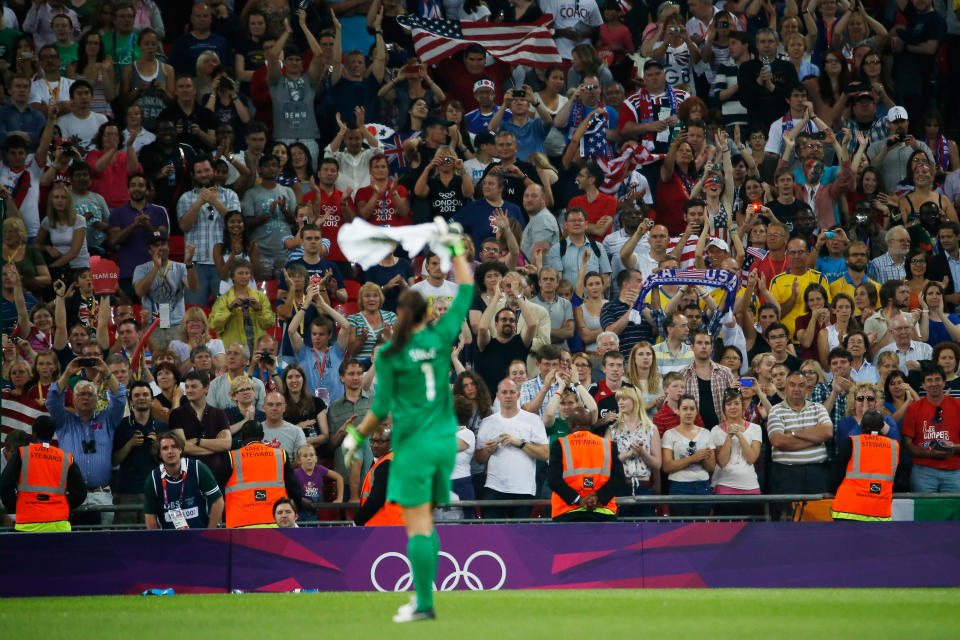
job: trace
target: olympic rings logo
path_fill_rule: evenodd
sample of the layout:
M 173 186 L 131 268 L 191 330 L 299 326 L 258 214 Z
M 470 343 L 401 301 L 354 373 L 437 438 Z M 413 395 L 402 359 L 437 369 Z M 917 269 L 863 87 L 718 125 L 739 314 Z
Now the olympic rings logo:
M 441 551 L 437 554 L 442 558 L 447 559 L 453 566 L 453 571 L 443 578 L 438 589 L 435 582 L 433 586 L 434 590 L 445 591 L 452 591 L 459 585 L 461 577 L 467 588 L 475 591 L 482 590 L 499 590 L 505 582 L 507 570 L 504 562 L 501 557 L 492 551 L 481 550 L 475 552 L 468 557 L 461 570 L 459 563 L 451 554 Z M 408 591 L 412 586 L 413 582 L 412 571 L 409 561 L 405 555 L 398 552 L 387 552 L 382 554 L 373 562 L 370 572 L 371 583 L 380 593 L 389 591 L 378 582 L 376 575 L 380 564 L 390 558 L 397 558 L 403 562 L 406 567 L 406 572 L 400 575 L 393 586 L 393 592 Z M 498 582 L 490 588 L 486 589 L 480 578 L 477 574 L 470 571 L 471 564 L 480 557 L 488 557 L 495 561 L 499 567 L 501 575 Z

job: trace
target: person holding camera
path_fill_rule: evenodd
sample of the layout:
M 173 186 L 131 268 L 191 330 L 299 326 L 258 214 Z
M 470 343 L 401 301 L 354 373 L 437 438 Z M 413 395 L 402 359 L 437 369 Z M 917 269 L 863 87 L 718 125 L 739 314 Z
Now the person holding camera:
M 180 326 L 183 322 L 185 310 L 185 289 L 196 291 L 199 287 L 199 280 L 192 261 L 196 249 L 191 245 L 186 246 L 184 263 L 169 261 L 169 244 L 167 232 L 161 229 L 154 232 L 149 246 L 151 261 L 138 265 L 134 270 L 132 278 L 135 293 L 140 297 L 143 310 L 149 309 L 154 316 L 160 318 L 160 326 L 154 331 L 153 338 L 157 345 L 164 346 L 180 338 Z
M 889 185 L 896 185 L 903 181 L 907 176 L 910 165 L 909 160 L 916 151 L 923 151 L 929 160 L 930 164 L 934 165 L 933 153 L 926 144 L 915 139 L 913 135 L 909 134 L 909 118 L 907 110 L 901 106 L 895 106 L 888 111 L 886 118 L 890 133 L 886 139 L 874 142 L 867 148 L 867 154 L 873 166 L 882 172 L 884 184 Z
M 490 131 L 505 131 L 513 133 L 518 143 L 517 157 L 525 159 L 535 152 L 545 153 L 544 144 L 547 134 L 553 122 L 553 118 L 540 100 L 534 96 L 532 88 L 527 84 L 520 89 L 514 89 L 504 96 L 503 107 L 494 114 L 489 124 Z M 531 115 L 531 106 L 535 110 L 535 114 Z
M 159 434 L 167 431 L 167 425 L 152 417 L 153 394 L 149 383 L 141 380 L 132 382 L 128 390 L 130 413 L 118 426 L 114 434 L 113 444 L 112 463 L 119 466 L 116 504 L 141 504 L 144 499 L 144 484 L 155 465 L 152 448 Z M 143 516 L 137 512 L 127 511 L 117 513 L 116 522 L 126 524 L 143 523 Z
M 474 186 L 472 181 L 464 178 L 464 163 L 449 146 L 441 146 L 427 166 L 427 170 L 422 171 L 414 187 L 414 194 L 419 198 L 426 198 L 430 207 L 430 220 L 439 215 L 448 220 L 465 206 L 474 195 Z
M 229 123 L 238 138 L 244 130 L 245 125 L 251 122 L 251 114 L 247 106 L 238 94 L 238 84 L 223 66 L 217 66 L 213 72 L 213 90 L 203 98 L 204 107 L 214 113 L 218 123 Z M 227 149 L 231 153 L 234 149 Z

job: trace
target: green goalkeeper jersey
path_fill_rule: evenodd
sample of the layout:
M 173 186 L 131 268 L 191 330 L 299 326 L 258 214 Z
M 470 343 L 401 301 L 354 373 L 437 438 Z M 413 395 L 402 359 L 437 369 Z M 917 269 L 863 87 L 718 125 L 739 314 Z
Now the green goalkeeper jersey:
M 393 417 L 392 445 L 395 450 L 402 449 L 417 441 L 426 444 L 430 439 L 454 436 L 458 428 L 453 408 L 452 395 L 449 384 L 452 348 L 473 301 L 474 285 L 460 284 L 457 295 L 446 314 L 436 324 L 413 334 L 407 344 L 399 352 L 387 353 L 394 342 L 388 342 L 379 350 L 376 361 L 377 386 L 372 409 L 375 416 L 382 420 L 391 412 Z

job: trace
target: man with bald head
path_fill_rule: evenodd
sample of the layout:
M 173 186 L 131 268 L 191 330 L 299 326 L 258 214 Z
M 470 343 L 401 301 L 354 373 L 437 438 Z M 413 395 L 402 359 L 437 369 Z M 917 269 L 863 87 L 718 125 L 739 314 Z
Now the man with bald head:
M 890 228 L 886 233 L 885 238 L 887 246 L 887 252 L 870 261 L 866 273 L 870 279 L 882 284 L 890 280 L 902 280 L 906 278 L 906 270 L 905 259 L 911 248 L 911 240 L 909 232 L 901 225 Z
M 906 376 L 912 371 L 920 371 L 922 362 L 932 359 L 933 349 L 929 344 L 913 340 L 914 328 L 913 316 L 905 314 L 896 314 L 890 321 L 889 330 L 893 337 L 893 342 L 879 349 L 875 357 L 874 366 L 881 353 L 891 351 L 897 353 L 899 360 L 899 368 Z
M 533 500 L 538 492 L 536 484 L 536 460 L 546 461 L 549 457 L 548 440 L 544 426 L 540 418 L 519 408 L 519 387 L 508 378 L 500 382 L 497 389 L 500 411 L 485 418 L 479 427 L 474 458 L 478 463 L 487 465 L 487 476 L 482 495 L 484 500 Z M 483 513 L 486 518 L 516 518 L 527 517 L 530 513 L 530 506 L 486 508 Z
M 521 242 L 521 250 L 528 261 L 532 261 L 537 251 L 542 250 L 545 254 L 553 244 L 560 240 L 560 229 L 556 218 L 546 206 L 543 188 L 540 184 L 532 183 L 527 186 L 523 194 L 523 208 L 529 221 L 523 231 Z

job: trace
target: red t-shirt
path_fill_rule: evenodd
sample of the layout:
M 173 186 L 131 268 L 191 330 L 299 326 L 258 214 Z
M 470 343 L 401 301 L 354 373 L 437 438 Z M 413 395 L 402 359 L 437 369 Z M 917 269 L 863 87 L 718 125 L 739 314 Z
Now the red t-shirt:
M 412 223 L 412 218 L 408 216 L 400 216 L 397 211 L 391 191 L 387 191 L 385 195 L 381 196 L 380 200 L 377 204 L 371 217 L 368 221 L 372 224 L 380 226 L 404 226 Z M 373 188 L 369 185 L 358 190 L 355 195 L 355 201 L 358 211 L 362 204 L 370 201 L 373 197 Z M 404 186 L 397 184 L 396 189 L 399 196 L 407 199 L 408 193 Z
M 311 191 L 310 196 L 319 196 L 322 213 L 327 215 L 322 228 L 323 237 L 329 240 L 331 245 L 326 259 L 337 262 L 346 262 L 347 260 L 339 247 L 337 238 L 340 227 L 345 223 L 342 208 L 343 193 L 336 189 L 329 195 L 321 189 Z
M 662 438 L 666 431 L 679 425 L 680 421 L 678 414 L 672 410 L 668 404 L 665 402 L 659 412 L 654 416 L 653 421 L 659 432 Z M 706 428 L 699 414 L 695 417 L 695 425 Z
M 610 216 L 611 220 L 604 232 L 600 234 L 589 234 L 589 238 L 601 243 L 607 233 L 609 233 L 613 222 L 612 218 L 616 215 L 617 205 L 617 200 L 614 196 L 600 192 L 593 203 L 589 203 L 586 195 L 576 196 L 569 201 L 568 208 L 578 207 L 587 212 L 587 220 L 588 224 L 595 224 L 604 216 Z
M 922 398 L 910 404 L 905 413 L 901 428 L 901 434 L 912 438 L 915 444 L 919 447 L 933 439 L 948 440 L 956 445 L 960 443 L 960 400 L 946 395 L 940 403 L 941 417 L 939 422 L 934 421 L 938 409 L 928 399 Z M 914 464 L 946 470 L 960 470 L 960 456 L 952 455 L 944 459 L 922 458 L 913 458 Z
M 503 86 L 511 74 L 511 68 L 507 63 L 497 62 L 485 68 L 481 74 L 468 74 L 460 58 L 458 57 L 445 60 L 438 65 L 439 77 L 446 79 L 448 86 L 446 93 L 447 100 L 458 99 L 463 105 L 465 112 L 470 112 L 478 107 L 473 90 L 474 83 L 483 78 L 489 78 L 493 82 L 495 89 L 495 104 L 502 104 L 503 96 Z
M 665 182 L 661 181 L 656 192 L 656 223 L 666 226 L 671 236 L 681 235 L 686 227 L 686 222 L 684 216 L 683 207 L 689 198 L 689 194 L 678 174 L 675 170 L 670 180 Z
M 768 253 L 764 258 L 754 264 L 750 271 L 758 271 L 758 276 L 766 276 L 766 283 L 769 288 L 774 278 L 778 275 L 786 272 L 788 265 L 788 259 L 785 255 L 783 260 L 772 260 L 772 254 Z

